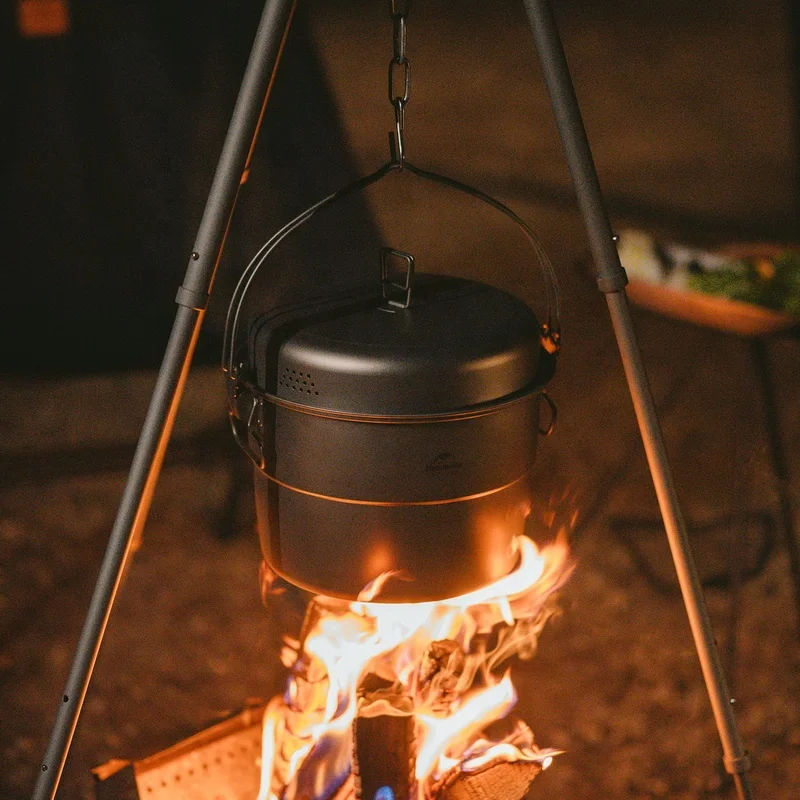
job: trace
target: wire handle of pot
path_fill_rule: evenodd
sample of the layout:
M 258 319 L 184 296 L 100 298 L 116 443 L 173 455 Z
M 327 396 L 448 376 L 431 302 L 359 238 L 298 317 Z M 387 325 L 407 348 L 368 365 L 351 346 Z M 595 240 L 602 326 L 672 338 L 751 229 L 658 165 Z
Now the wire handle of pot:
M 280 243 L 322 210 L 330 207 L 343 199 L 366 189 L 391 174 L 403 170 L 416 176 L 424 181 L 431 182 L 469 196 L 477 200 L 502 214 L 519 228 L 533 250 L 542 273 L 545 290 L 545 320 L 540 329 L 541 346 L 550 354 L 556 354 L 560 347 L 560 295 L 557 278 L 550 259 L 532 229 L 512 210 L 496 199 L 473 187 L 437 173 L 419 168 L 407 161 L 402 165 L 392 160 L 372 173 L 353 182 L 322 199 L 302 212 L 272 235 L 261 247 L 243 272 L 234 290 L 227 314 L 223 347 L 222 369 L 233 379 L 237 379 L 239 370 L 234 362 L 237 350 L 237 338 L 243 304 L 254 279 L 265 262 Z

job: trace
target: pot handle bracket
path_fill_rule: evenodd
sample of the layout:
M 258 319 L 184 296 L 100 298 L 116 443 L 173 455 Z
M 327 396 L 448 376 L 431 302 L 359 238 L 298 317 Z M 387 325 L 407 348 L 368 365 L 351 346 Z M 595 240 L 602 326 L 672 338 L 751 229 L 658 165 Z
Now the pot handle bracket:
M 258 469 L 263 470 L 265 465 L 263 427 L 264 400 L 255 393 L 243 380 L 233 380 L 229 395 L 229 420 L 234 438 L 245 453 Z
M 539 425 L 538 430 L 539 434 L 546 437 L 552 434 L 556 426 L 558 415 L 557 407 L 552 399 L 546 389 L 542 389 L 541 394 L 549 409 L 549 419 L 545 427 Z

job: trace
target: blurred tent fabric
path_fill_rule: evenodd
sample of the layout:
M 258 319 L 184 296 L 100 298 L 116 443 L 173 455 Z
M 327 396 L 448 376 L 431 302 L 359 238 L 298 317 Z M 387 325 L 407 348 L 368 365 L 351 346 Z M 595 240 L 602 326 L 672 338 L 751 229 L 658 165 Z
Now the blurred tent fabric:
M 174 295 L 182 278 L 263 4 L 260 0 L 237 3 L 194 3 L 187 0 L 117 0 L 103 3 L 71 0 L 69 34 L 53 37 L 25 37 L 19 29 L 12 4 L 4 4 L 0 50 L 5 74 L 13 77 L 0 90 L 0 109 L 4 123 L 2 210 L 6 278 L 0 315 L 0 367 L 5 371 L 61 373 L 155 366 L 160 361 L 174 314 Z M 277 224 L 354 176 L 303 14 L 296 15 L 260 141 L 255 168 L 236 215 L 258 219 L 257 226 L 236 225 L 236 252 L 248 256 Z M 228 297 L 212 297 L 212 322 L 201 341 L 198 358 L 213 361 L 219 357 L 221 309 Z M 351 209 L 350 235 L 371 236 L 372 226 L 363 207 Z

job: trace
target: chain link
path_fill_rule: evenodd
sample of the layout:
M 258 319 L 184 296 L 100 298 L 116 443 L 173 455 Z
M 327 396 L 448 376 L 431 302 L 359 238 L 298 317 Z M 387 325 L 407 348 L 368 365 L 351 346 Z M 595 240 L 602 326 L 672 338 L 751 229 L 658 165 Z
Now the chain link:
M 392 159 L 402 165 L 405 159 L 404 134 L 404 111 L 409 99 L 410 77 L 410 64 L 406 55 L 406 20 L 410 10 L 411 0 L 391 0 L 391 15 L 393 22 L 393 56 L 389 64 L 388 79 L 388 90 L 389 102 L 393 106 L 395 114 L 395 130 L 393 136 L 392 151 Z

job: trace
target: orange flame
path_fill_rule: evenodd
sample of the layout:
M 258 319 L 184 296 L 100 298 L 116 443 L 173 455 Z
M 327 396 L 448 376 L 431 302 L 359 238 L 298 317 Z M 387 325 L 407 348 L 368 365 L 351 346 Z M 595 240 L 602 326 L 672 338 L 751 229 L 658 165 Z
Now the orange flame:
M 474 773 L 498 761 L 535 761 L 546 769 L 556 752 L 536 749 L 530 729 L 519 721 L 514 733 L 497 743 L 485 738 L 484 729 L 492 722 L 507 716 L 518 699 L 509 674 L 497 672 L 514 655 L 529 659 L 535 651 L 537 635 L 550 614 L 549 600 L 570 573 L 564 536 L 539 551 L 530 538 L 517 537 L 518 566 L 512 573 L 481 589 L 446 601 L 390 604 L 374 601 L 391 575 L 386 574 L 373 581 L 354 603 L 318 596 L 309 605 L 300 639 L 286 639 L 281 659 L 291 672 L 285 695 L 270 701 L 263 726 L 260 800 L 294 800 L 299 797 L 326 800 L 345 782 L 351 770 L 352 726 L 357 712 L 359 684 L 369 672 L 399 687 L 413 700 L 417 747 L 415 773 L 420 800 L 430 797 L 431 783 L 455 769 Z M 447 643 L 443 658 L 452 660 L 445 665 L 431 660 L 433 643 Z M 488 650 L 490 632 L 496 633 L 496 643 Z
M 453 714 L 440 716 L 418 713 L 417 720 L 423 732 L 422 741 L 417 754 L 415 776 L 419 781 L 432 775 L 438 777 L 453 765 L 442 758 L 447 751 L 469 740 L 487 724 L 493 720 L 505 717 L 517 701 L 516 693 L 507 674 L 500 683 L 479 692 L 470 698 L 465 700 Z

